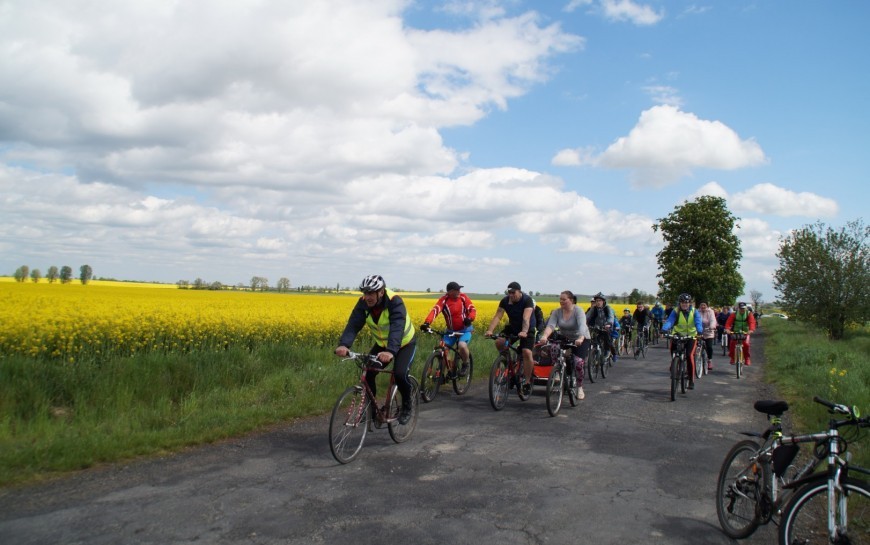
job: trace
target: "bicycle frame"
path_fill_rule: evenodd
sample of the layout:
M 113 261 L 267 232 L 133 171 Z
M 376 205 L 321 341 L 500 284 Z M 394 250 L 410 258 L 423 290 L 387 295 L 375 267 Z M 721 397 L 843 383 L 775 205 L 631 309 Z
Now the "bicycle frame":
M 530 397 L 523 392 L 521 382 L 523 361 L 521 352 L 514 344 L 520 338 L 515 335 L 507 335 L 503 333 L 496 335 L 491 335 L 487 337 L 494 340 L 503 339 L 504 343 L 499 351 L 499 357 L 494 364 L 490 372 L 489 391 L 490 403 L 495 410 L 501 410 L 504 406 L 508 393 L 512 387 L 516 387 L 520 399 L 524 401 Z M 504 375 L 500 374 L 499 358 L 504 358 L 506 367 Z M 534 375 L 528 379 L 534 383 Z
M 374 402 L 372 406 L 373 414 L 379 427 L 398 420 L 398 415 L 390 416 L 389 411 L 390 404 L 392 400 L 397 394 L 397 387 L 395 381 L 395 376 L 393 370 L 384 368 L 379 365 L 368 365 L 364 362 L 376 363 L 380 363 L 375 355 L 350 352 L 348 356 L 340 361 L 356 360 L 361 371 L 358 385 L 363 387 L 365 398 Z M 366 379 L 366 374 L 371 371 L 379 374 L 384 373 L 389 374 L 389 383 L 386 394 L 384 398 L 384 404 L 380 406 Z
M 425 402 L 431 402 L 437 394 L 441 385 L 449 381 L 453 382 L 454 390 L 459 396 L 466 392 L 471 379 L 473 359 L 469 350 L 469 368 L 468 375 L 459 376 L 456 366 L 460 358 L 458 342 L 453 346 L 448 345 L 444 340 L 444 336 L 453 337 L 459 339 L 466 333 L 462 331 L 453 331 L 449 332 L 436 330 L 429 328 L 428 333 L 438 335 L 439 340 L 423 367 L 421 378 L 421 399 Z M 437 365 L 432 364 L 437 359 Z M 453 356 L 451 360 L 451 351 Z

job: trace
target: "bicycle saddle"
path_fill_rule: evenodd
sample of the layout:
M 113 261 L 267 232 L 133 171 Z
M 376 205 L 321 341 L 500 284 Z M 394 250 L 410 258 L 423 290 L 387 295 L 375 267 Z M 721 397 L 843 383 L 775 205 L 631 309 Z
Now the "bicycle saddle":
M 755 401 L 754 407 L 756 411 L 769 415 L 778 416 L 782 416 L 783 413 L 787 411 L 789 407 L 787 402 L 783 401 L 763 400 Z

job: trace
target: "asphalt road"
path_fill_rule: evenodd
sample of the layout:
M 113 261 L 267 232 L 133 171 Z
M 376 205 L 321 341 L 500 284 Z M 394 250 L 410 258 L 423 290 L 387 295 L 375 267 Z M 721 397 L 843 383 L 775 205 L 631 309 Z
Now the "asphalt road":
M 714 544 L 735 543 L 719 531 L 714 498 L 719 465 L 741 429 L 761 430 L 767 421 L 751 408 L 754 400 L 773 396 L 760 379 L 764 370 L 763 333 L 753 340 L 753 365 L 739 381 L 726 361 L 717 354 L 713 373 L 700 379 L 696 389 L 670 402 L 665 348 L 652 346 L 645 360 L 621 359 L 606 379 L 586 386 L 586 399 L 573 409 L 566 402 L 556 419 L 547 414 L 542 387 L 525 403 L 512 394 L 504 410 L 495 413 L 489 405 L 486 379 L 475 379 L 468 394 L 459 397 L 446 387 L 432 403 L 422 405 L 417 429 L 407 443 L 394 444 L 385 428 L 369 434 L 359 459 L 342 466 L 331 457 L 327 437 L 328 416 L 312 418 L 266 432 L 191 450 L 173 456 L 88 470 L 60 480 L 29 487 L 0 490 L 0 544 L 329 544 L 350 540 L 355 543 L 472 544 Z M 773 528 L 762 528 L 744 544 L 773 543 Z

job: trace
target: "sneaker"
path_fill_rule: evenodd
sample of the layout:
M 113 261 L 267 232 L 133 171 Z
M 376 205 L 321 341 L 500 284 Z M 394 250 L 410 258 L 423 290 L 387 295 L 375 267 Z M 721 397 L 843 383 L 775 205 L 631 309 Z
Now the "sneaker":
M 707 371 L 708 369 L 708 371 L 712 371 L 713 370 L 713 366 L 712 363 L 708 363 Z
M 735 365 L 735 361 L 732 360 L 728 363 L 730 363 L 730 365 Z
M 467 362 L 463 362 L 459 372 L 459 376 L 461 377 L 465 377 L 468 375 L 469 367 L 469 363 Z
M 749 366 L 751 365 L 750 360 L 747 359 L 744 364 L 745 366 Z
M 618 357 L 617 355 L 613 355 L 612 358 L 612 362 L 615 363 L 618 361 Z
M 585 399 L 585 393 L 582 386 L 578 388 L 577 396 L 576 396 L 578 400 L 582 400 Z
M 529 383 L 524 383 L 522 386 L 524 395 L 529 396 L 531 393 L 532 389 L 532 385 Z
M 411 419 L 413 415 L 413 407 L 407 407 L 403 406 L 400 412 L 399 416 L 398 421 L 400 425 L 404 425 L 408 423 Z
M 689 390 L 693 390 L 695 388 L 695 384 L 694 381 L 690 381 L 688 387 Z

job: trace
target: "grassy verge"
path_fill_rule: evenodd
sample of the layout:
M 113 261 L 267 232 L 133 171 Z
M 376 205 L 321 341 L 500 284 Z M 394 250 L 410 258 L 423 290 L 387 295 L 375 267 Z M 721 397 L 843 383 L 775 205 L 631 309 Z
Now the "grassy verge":
M 865 328 L 854 329 L 841 341 L 833 342 L 816 329 L 791 321 L 776 320 L 771 318 L 762 322 L 765 338 L 766 379 L 775 384 L 780 395 L 789 402 L 791 414 L 798 432 L 822 431 L 826 427 L 829 417 L 826 409 L 812 400 L 815 395 L 838 403 L 857 406 L 864 417 L 870 414 L 870 332 Z M 850 450 L 853 454 L 855 463 L 866 467 L 870 466 L 870 446 L 867 441 L 868 431 L 861 432 L 861 442 L 850 442 Z M 855 430 L 849 430 L 846 435 L 847 439 L 853 436 Z
M 186 446 L 211 442 L 296 418 L 328 412 L 341 391 L 356 381 L 358 369 L 349 363 L 342 364 L 331 352 L 331 348 L 304 349 L 289 343 L 264 346 L 251 351 L 238 348 L 219 353 L 193 353 L 182 355 L 149 354 L 100 362 L 81 361 L 73 365 L 14 356 L 0 359 L 0 486 L 37 480 L 63 472 L 90 467 L 100 463 L 164 453 Z M 472 345 L 476 364 L 474 388 L 481 388 L 496 354 L 491 342 L 478 337 Z M 421 336 L 412 372 L 418 377 L 423 364 L 435 341 L 434 336 Z

